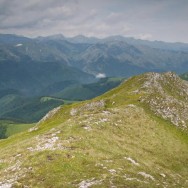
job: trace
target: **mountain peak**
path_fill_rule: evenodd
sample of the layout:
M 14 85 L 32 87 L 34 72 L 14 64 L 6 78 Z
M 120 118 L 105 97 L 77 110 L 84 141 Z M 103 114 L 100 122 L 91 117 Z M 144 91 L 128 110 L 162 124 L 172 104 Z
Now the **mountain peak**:
M 152 89 L 155 88 L 157 89 L 161 88 L 161 82 L 163 82 L 163 84 L 167 84 L 169 81 L 173 82 L 177 82 L 177 81 L 181 82 L 182 81 L 175 73 L 171 72 L 162 73 L 148 72 L 150 73 L 145 73 L 144 76 L 146 80 L 143 87 L 146 88 Z
M 63 34 L 56 34 L 54 35 L 47 36 L 45 37 L 40 37 L 42 36 L 36 38 L 40 40 L 43 39 L 47 40 L 45 39 L 50 40 L 65 40 L 66 39 Z
M 168 72 L 166 73 L 161 73 L 163 74 L 155 73 L 146 73 L 144 77 L 145 80 L 140 88 L 141 89 L 136 92 L 143 92 L 146 94 L 141 97 L 141 102 L 147 104 L 147 105 L 151 111 L 152 111 L 157 115 L 163 118 L 164 119 L 168 120 L 175 125 L 183 129 L 187 129 L 188 125 L 188 118 L 186 114 L 188 113 L 188 83 L 185 81 L 181 80 L 181 78 L 174 73 L 172 72 Z

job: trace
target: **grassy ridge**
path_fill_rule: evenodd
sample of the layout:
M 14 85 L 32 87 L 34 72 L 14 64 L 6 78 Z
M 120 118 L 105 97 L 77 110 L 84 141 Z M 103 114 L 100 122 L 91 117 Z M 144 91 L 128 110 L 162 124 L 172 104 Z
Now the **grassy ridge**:
M 136 188 L 167 187 L 178 188 L 187 187 L 188 165 L 187 159 L 188 153 L 188 139 L 187 132 L 175 126 L 169 121 L 155 115 L 147 104 L 141 102 L 139 98 L 147 96 L 146 90 L 138 93 L 134 91 L 141 88 L 146 76 L 142 76 L 134 77 L 111 91 L 101 96 L 91 100 L 64 106 L 55 110 L 50 112 L 31 132 L 26 132 L 10 137 L 9 139 L 0 141 L 0 181 L 2 185 L 11 184 L 17 187 L 27 186 L 32 187 L 80 187 L 92 185 L 92 187 L 125 187 Z

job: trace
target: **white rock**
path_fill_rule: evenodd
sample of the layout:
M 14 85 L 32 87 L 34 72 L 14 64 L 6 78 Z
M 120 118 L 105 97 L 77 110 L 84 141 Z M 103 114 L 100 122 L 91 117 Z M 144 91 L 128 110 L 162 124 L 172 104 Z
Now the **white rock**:
M 137 166 L 140 166 L 140 164 L 136 162 L 136 161 L 129 157 L 127 158 L 128 157 L 124 157 L 125 159 L 129 161 L 133 164 Z
M 108 171 L 112 174 L 115 174 L 116 172 L 116 170 L 115 169 L 111 169 Z
M 12 184 L 6 183 L 4 184 L 0 184 L 0 188 L 11 188 L 12 186 Z
M 90 180 L 84 180 L 78 184 L 79 188 L 88 188 L 92 186 L 92 185 L 96 185 L 101 183 L 101 179 L 100 181 L 98 180 L 94 180 L 94 178 Z
M 155 180 L 153 176 L 151 176 L 151 175 L 144 172 L 139 172 L 138 174 L 143 176 L 145 178 L 150 179 L 154 181 Z
M 165 174 L 161 173 L 160 175 L 165 178 L 167 176 Z
M 27 131 L 30 132 L 38 130 L 38 127 L 35 126 L 31 128 Z

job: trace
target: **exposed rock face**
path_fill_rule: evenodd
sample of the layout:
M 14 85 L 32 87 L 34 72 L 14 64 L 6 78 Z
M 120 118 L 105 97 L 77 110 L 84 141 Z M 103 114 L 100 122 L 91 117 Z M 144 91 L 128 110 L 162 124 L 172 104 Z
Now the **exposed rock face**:
M 140 87 L 140 91 L 148 93 L 143 97 L 141 97 L 141 102 L 146 103 L 155 114 L 158 115 L 167 120 L 169 120 L 175 125 L 184 129 L 186 129 L 188 124 L 188 115 L 187 117 L 188 111 L 188 84 L 187 82 L 180 79 L 176 74 L 171 72 L 168 72 L 163 74 L 155 73 L 149 73 L 145 74 L 145 80 L 141 88 Z

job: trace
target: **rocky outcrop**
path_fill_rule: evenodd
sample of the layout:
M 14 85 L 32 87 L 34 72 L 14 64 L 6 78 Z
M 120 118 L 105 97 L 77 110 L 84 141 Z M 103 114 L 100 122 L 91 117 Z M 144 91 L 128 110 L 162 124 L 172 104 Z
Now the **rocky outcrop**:
M 139 91 L 141 92 L 145 92 L 147 94 L 142 97 L 140 101 L 147 104 L 152 111 L 157 115 L 167 120 L 169 120 L 175 125 L 181 128 L 186 129 L 187 129 L 188 121 L 188 84 L 187 82 L 180 79 L 176 74 L 171 72 L 161 74 L 157 73 L 148 73 L 144 75 L 144 81 Z
M 101 110 L 103 109 L 105 105 L 105 101 L 103 100 L 98 100 L 100 101 L 95 101 L 88 103 L 84 105 L 79 108 L 72 108 L 70 112 L 70 115 L 73 116 L 80 114 L 84 114 L 82 113 L 87 112 L 92 111 L 92 112 L 96 111 Z

